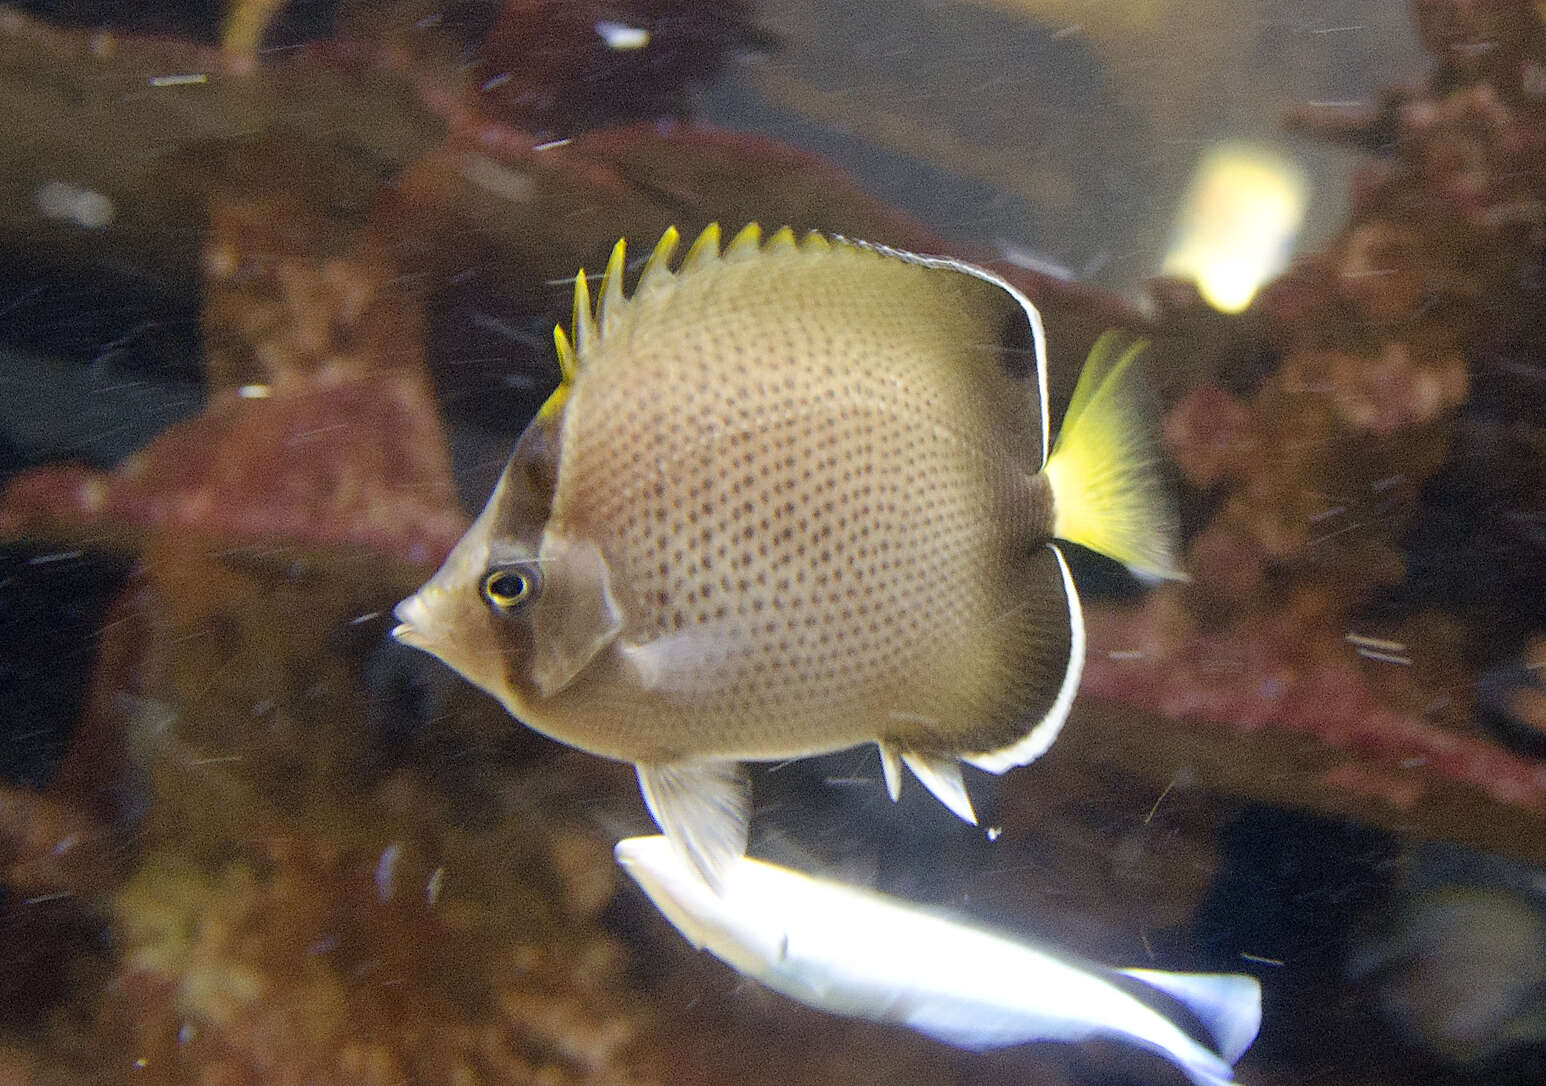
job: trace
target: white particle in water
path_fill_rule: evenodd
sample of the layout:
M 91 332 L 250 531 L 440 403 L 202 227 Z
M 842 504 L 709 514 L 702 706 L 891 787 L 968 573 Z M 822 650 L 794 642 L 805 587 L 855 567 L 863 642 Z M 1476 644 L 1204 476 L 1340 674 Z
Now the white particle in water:
M 593 25 L 593 29 L 603 40 L 609 48 L 622 51 L 635 50 L 645 47 L 651 41 L 648 30 L 609 20 L 599 20 Z
M 395 867 L 401 852 L 400 844 L 394 842 L 386 847 L 381 854 L 375 872 L 375 883 L 378 900 L 384 904 L 392 898 L 394 891 L 394 879 Z
M 111 224 L 116 210 L 113 201 L 105 195 L 82 185 L 62 180 L 52 180 L 40 184 L 34 192 L 34 201 L 38 211 L 46 218 L 68 221 L 87 229 L 99 229 Z

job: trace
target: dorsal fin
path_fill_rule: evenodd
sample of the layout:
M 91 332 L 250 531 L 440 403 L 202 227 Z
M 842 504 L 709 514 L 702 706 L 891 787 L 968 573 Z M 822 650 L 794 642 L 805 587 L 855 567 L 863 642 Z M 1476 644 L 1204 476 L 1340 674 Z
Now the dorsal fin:
M 739 233 L 734 237 L 721 258 L 728 262 L 750 259 L 760 252 L 762 236 L 760 224 L 752 222 L 745 225 Z
M 562 325 L 554 325 L 554 339 L 561 377 L 561 383 L 566 385 L 572 382 L 576 367 L 574 348 Z
M 605 334 L 608 314 L 616 312 L 625 300 L 623 283 L 625 271 L 626 255 L 626 239 L 620 238 L 614 246 L 603 274 L 599 296 L 597 315 L 597 325 L 601 334 Z
M 658 293 L 680 279 L 698 274 L 718 263 L 741 263 L 762 255 L 781 256 L 802 253 L 822 254 L 841 244 L 862 252 L 870 250 L 811 231 L 798 239 L 791 227 L 784 226 L 765 238 L 759 223 L 747 223 L 721 252 L 721 229 L 718 223 L 710 223 L 693 242 L 676 270 L 669 266 L 682 236 L 674 225 L 663 233 L 645 264 L 638 283 L 631 297 L 625 293 L 626 243 L 621 238 L 613 248 L 600 282 L 597 303 L 593 309 L 589 285 L 583 270 L 576 276 L 571 328 L 567 335 L 561 327 L 555 328 L 555 343 L 564 380 L 560 394 L 607 334 L 617 331 L 630 302 Z
M 668 282 L 671 278 L 670 260 L 680 242 L 680 234 L 675 226 L 671 226 L 662 235 L 644 266 L 639 282 L 635 290 L 635 297 L 645 294 Z
M 573 339 L 578 358 L 582 359 L 595 349 L 598 338 L 592 307 L 586 272 L 582 266 L 576 277 L 572 310 L 572 327 Z
M 797 246 L 794 234 L 791 228 L 784 226 L 778 230 L 768 238 L 764 246 L 764 251 L 769 253 L 780 252 L 792 252 L 796 250 Z
M 677 274 L 681 275 L 696 271 L 720 257 L 721 233 L 719 224 L 715 222 L 709 224 L 692 244 Z
M 576 357 L 575 348 L 561 325 L 554 325 L 554 339 L 560 373 L 560 380 L 558 385 L 539 409 L 538 417 L 545 420 L 553 419 L 562 411 L 573 383 L 576 369 Z

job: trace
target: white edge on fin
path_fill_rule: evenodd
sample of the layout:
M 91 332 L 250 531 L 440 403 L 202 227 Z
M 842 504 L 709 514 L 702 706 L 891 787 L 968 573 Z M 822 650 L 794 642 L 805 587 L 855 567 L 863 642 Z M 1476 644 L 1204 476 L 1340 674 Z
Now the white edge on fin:
M 962 761 L 994 774 L 1001 774 L 1010 769 L 1030 763 L 1044 753 L 1055 741 L 1068 715 L 1078 688 L 1085 657 L 1086 637 L 1081 608 L 1071 573 L 1061 552 L 1055 544 L 1047 543 L 1057 560 L 1069 608 L 1070 638 L 1069 660 L 1063 683 L 1052 705 L 1041 721 L 1019 740 L 996 751 L 978 752 L 962 755 Z
M 713 890 L 719 891 L 730 868 L 745 854 L 751 806 L 750 782 L 743 768 L 737 762 L 694 762 L 667 764 L 635 764 L 644 803 L 668 839 Z
M 946 758 L 903 751 L 900 756 L 902 760 L 925 787 L 945 806 L 964 821 L 976 825 L 977 819 L 963 781 L 959 762 L 952 758 Z
M 1261 1024 L 1261 987 L 1256 978 L 1242 974 L 1209 974 L 1175 973 L 1143 969 L 1122 969 L 1121 974 L 1140 981 L 1173 997 L 1185 1006 L 1207 1030 L 1223 1059 L 1233 1067 L 1256 1039 Z
M 1041 417 L 1041 456 L 1038 470 L 1045 466 L 1050 450 L 1050 410 L 1048 400 L 1048 366 L 1046 350 L 1046 335 L 1041 315 L 1033 303 L 1020 291 L 1002 277 L 984 268 L 952 258 L 921 255 L 879 244 L 841 237 L 834 239 L 849 245 L 894 257 L 909 263 L 931 268 L 953 270 L 992 284 L 1007 292 L 1022 309 L 1032 327 Z
M 881 760 L 883 775 L 889 797 L 894 804 L 899 800 L 901 789 L 902 764 L 900 750 L 895 746 L 882 742 L 876 744 Z

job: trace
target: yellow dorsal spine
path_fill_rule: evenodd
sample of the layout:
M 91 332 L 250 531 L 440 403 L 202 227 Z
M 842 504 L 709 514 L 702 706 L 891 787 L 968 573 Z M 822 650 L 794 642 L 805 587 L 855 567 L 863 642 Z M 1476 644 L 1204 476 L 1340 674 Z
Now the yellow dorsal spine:
M 763 255 L 786 255 L 803 251 L 820 253 L 829 251 L 833 243 L 815 230 L 798 239 L 790 227 L 782 227 L 764 240 L 759 223 L 746 223 L 722 253 L 720 224 L 711 222 L 695 239 L 679 267 L 673 272 L 669 264 L 680 242 L 680 233 L 674 225 L 663 233 L 646 262 L 631 300 L 625 291 L 626 239 L 616 241 L 600 281 L 597 304 L 593 308 L 586 274 L 582 268 L 575 279 L 571 327 L 567 336 L 561 326 L 555 328 L 555 343 L 564 383 L 558 392 L 563 393 L 586 358 L 622 320 L 629 301 L 659 290 L 674 280 L 700 272 L 718 261 L 741 262 Z M 554 399 L 561 403 L 562 398 L 557 392 Z
M 598 338 L 597 330 L 593 314 L 586 272 L 582 267 L 576 276 L 572 315 L 572 332 L 577 355 L 581 360 L 595 349 Z
M 561 382 L 566 384 L 573 381 L 576 369 L 576 362 L 574 350 L 569 338 L 561 325 L 554 325 L 554 337 L 561 377 Z
M 666 283 L 671 277 L 670 261 L 680 241 L 680 233 L 674 225 L 666 230 L 657 243 L 646 263 L 635 291 L 636 297 Z
M 797 251 L 797 244 L 791 227 L 785 226 L 778 230 L 767 239 L 764 248 L 764 252 L 771 253 L 791 253 Z
M 759 253 L 761 246 L 761 227 L 757 222 L 747 223 L 733 239 L 723 255 L 723 259 L 728 262 L 750 259 Z
M 625 274 L 626 254 L 626 239 L 620 238 L 614 246 L 603 274 L 599 295 L 597 318 L 598 327 L 601 334 L 605 334 L 608 322 L 608 315 L 617 311 L 625 300 L 623 283 Z
M 576 366 L 576 359 L 573 346 L 561 325 L 554 325 L 554 339 L 560 371 L 560 383 L 539 409 L 538 418 L 549 419 L 561 412 L 570 392 L 574 378 Z
M 716 222 L 708 225 L 692 244 L 677 273 L 681 275 L 696 271 L 705 265 L 719 258 L 721 242 L 720 225 Z

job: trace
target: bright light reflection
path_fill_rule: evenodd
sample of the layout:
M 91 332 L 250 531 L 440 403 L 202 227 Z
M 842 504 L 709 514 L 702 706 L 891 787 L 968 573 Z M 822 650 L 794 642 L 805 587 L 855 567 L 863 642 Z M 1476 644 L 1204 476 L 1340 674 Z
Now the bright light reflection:
M 1161 268 L 1165 274 L 1194 280 L 1207 303 L 1226 313 L 1236 313 L 1245 309 L 1261 285 L 1285 267 L 1304 220 L 1310 189 L 1308 178 L 1295 163 L 1271 148 L 1229 142 L 1210 149 L 1200 161 L 1180 208 L 1173 240 Z

